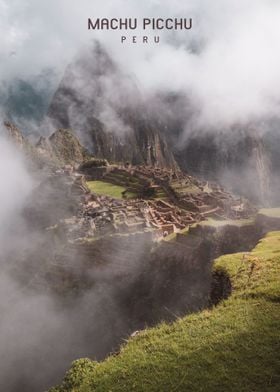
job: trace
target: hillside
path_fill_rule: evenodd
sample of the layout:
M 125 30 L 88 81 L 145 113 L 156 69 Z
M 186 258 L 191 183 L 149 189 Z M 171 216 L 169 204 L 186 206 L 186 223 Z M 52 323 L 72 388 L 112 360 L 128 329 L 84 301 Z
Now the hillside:
M 195 120 L 196 112 L 193 106 L 188 92 L 154 91 L 147 94 L 138 83 L 134 75 L 125 73 L 123 69 L 100 43 L 96 42 L 88 52 L 81 52 L 75 61 L 68 66 L 50 104 L 46 120 L 55 128 L 71 128 L 84 144 L 88 146 L 92 153 L 99 158 L 104 158 L 111 162 L 129 162 L 135 165 L 141 164 L 159 167 L 175 168 L 179 166 L 184 171 L 207 180 L 218 181 L 234 193 L 242 195 L 259 205 L 274 206 L 279 205 L 279 156 L 277 147 L 279 143 L 279 120 L 249 121 L 231 125 L 211 127 L 209 124 L 197 125 Z M 264 133 L 264 128 L 271 131 Z
M 109 357 L 106 361 L 99 363 L 86 359 L 75 361 L 61 385 L 50 390 L 50 392 L 129 391 L 206 391 L 256 391 L 278 391 L 280 386 L 280 354 L 279 339 L 280 315 L 279 310 L 280 288 L 279 282 L 280 268 L 280 232 L 271 232 L 249 253 L 241 253 L 223 256 L 217 259 L 214 264 L 214 274 L 226 282 L 229 278 L 232 292 L 231 296 L 219 303 L 216 307 L 179 319 L 172 324 L 162 324 L 155 328 L 142 331 L 132 338 L 121 348 L 120 353 Z
M 48 137 L 41 136 L 37 143 L 34 145 L 25 137 L 20 129 L 12 123 L 6 121 L 3 123 L 2 134 L 10 140 L 17 148 L 23 152 L 29 163 L 33 163 L 37 170 L 39 170 L 46 166 L 55 168 L 62 167 L 66 165 L 76 165 L 86 161 L 92 157 L 87 150 L 83 147 L 78 139 L 70 129 L 58 129 Z
M 36 145 L 37 150 L 40 154 L 48 159 L 57 165 L 57 166 L 72 165 L 78 164 L 83 162 L 90 158 L 90 155 L 75 136 L 71 130 L 65 129 L 57 129 L 49 138 L 41 137 Z

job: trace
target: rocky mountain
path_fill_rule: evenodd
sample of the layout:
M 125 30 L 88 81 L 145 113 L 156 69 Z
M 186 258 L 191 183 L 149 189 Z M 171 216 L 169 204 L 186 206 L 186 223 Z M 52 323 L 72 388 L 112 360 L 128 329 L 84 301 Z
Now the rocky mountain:
M 28 166 L 32 171 L 44 168 L 42 167 L 52 166 L 53 162 L 41 154 L 37 149 L 22 133 L 15 125 L 7 121 L 5 121 L 2 126 L 0 130 L 2 135 L 12 142 L 23 154 L 27 158 L 26 162 Z
M 28 158 L 27 161 L 30 165 L 32 163 L 34 168 L 38 169 L 47 168 L 58 168 L 67 165 L 75 166 L 80 164 L 91 158 L 91 154 L 83 147 L 78 139 L 71 130 L 65 129 L 59 129 L 53 133 L 50 137 L 43 137 L 42 135 L 35 145 L 30 142 L 15 125 L 9 122 L 4 122 L 3 130 L 2 133 L 11 140 L 13 144 L 17 146 L 24 154 Z
M 4 125 L 2 129 L 3 135 L 5 136 L 15 144 L 19 149 L 23 150 L 27 150 L 31 148 L 31 144 L 24 137 L 21 132 L 16 126 L 11 123 L 6 121 L 2 124 Z
M 82 146 L 80 142 L 74 134 L 70 130 L 66 129 L 58 129 L 48 138 L 41 136 L 39 140 L 36 145 L 37 151 L 43 156 L 52 161 L 59 166 L 79 164 L 90 158 L 89 152 Z
M 104 158 L 114 162 L 128 161 L 134 164 L 145 164 L 162 167 L 175 168 L 176 164 L 173 155 L 168 146 L 165 137 L 161 132 L 160 125 L 155 119 L 151 117 L 144 100 L 133 78 L 124 74 L 114 62 L 108 53 L 96 42 L 92 51 L 80 56 L 77 60 L 67 68 L 63 79 L 51 102 L 48 114 L 49 119 L 54 128 L 72 128 L 80 139 L 93 153 L 97 158 Z
M 107 159 L 112 162 L 129 162 L 133 164 L 142 164 L 161 167 L 174 168 L 178 165 L 183 170 L 206 179 L 218 181 L 236 194 L 240 194 L 261 205 L 277 205 L 279 201 L 279 177 L 277 169 L 280 165 L 276 145 L 275 136 L 278 132 L 263 133 L 263 124 L 253 123 L 238 125 L 220 129 L 201 129 L 191 132 L 194 110 L 187 96 L 169 93 L 156 94 L 148 98 L 142 96 L 133 77 L 124 74 L 110 55 L 96 42 L 92 51 L 80 55 L 78 59 L 67 68 L 63 79 L 53 98 L 47 115 L 53 127 L 71 128 L 96 157 Z

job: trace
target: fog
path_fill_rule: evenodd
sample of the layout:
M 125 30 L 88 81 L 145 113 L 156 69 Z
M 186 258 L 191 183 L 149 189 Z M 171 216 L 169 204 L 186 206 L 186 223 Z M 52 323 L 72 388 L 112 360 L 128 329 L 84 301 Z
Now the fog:
M 4 391 L 25 392 L 42 391 L 60 381 L 61 377 L 74 359 L 84 356 L 95 358 L 102 358 L 114 348 L 130 331 L 130 321 L 119 306 L 116 296 L 118 286 L 113 284 L 116 266 L 112 265 L 106 273 L 106 268 L 94 277 L 95 287 L 83 291 L 76 297 L 68 299 L 57 297 L 51 290 L 51 284 L 44 277 L 44 269 L 50 268 L 44 265 L 44 258 L 49 263 L 53 262 L 42 245 L 49 240 L 45 231 L 33 230 L 22 211 L 26 205 L 36 184 L 28 170 L 23 156 L 11 143 L 1 136 L 0 141 L 0 173 L 1 177 L 0 198 L 0 309 L 1 313 L 0 332 L 0 343 L 2 358 L 0 369 L 0 389 Z M 140 247 L 131 266 L 124 288 L 136 274 L 138 260 L 142 260 Z M 81 267 L 77 254 L 72 254 L 69 263 L 74 263 L 77 270 Z M 27 255 L 35 257 L 35 266 L 29 259 Z M 125 267 L 118 265 L 117 270 Z
M 166 267 L 161 269 L 159 265 L 166 252 L 157 254 L 149 253 L 154 245 L 148 233 L 109 238 L 81 246 L 66 241 L 64 234 L 54 226 L 60 226 L 60 218 L 71 218 L 74 213 L 68 202 L 73 196 L 68 190 L 63 198 L 58 191 L 60 180 L 64 183 L 65 176 L 58 176 L 56 186 L 48 185 L 48 173 L 31 169 L 23 152 L 10 141 L 1 136 L 0 141 L 1 162 L 0 221 L 0 310 L 2 315 L 0 325 L 0 343 L 2 358 L 0 366 L 0 390 L 11 392 L 35 392 L 44 391 L 60 382 L 73 360 L 84 357 L 99 360 L 116 351 L 131 333 L 163 319 L 168 320 L 207 305 L 210 286 L 210 245 L 195 243 L 194 251 L 180 256 L 174 265 L 173 258 L 177 251 L 171 247 Z M 54 214 L 60 204 L 64 204 L 64 210 Z M 173 278 L 170 282 L 169 267 Z
M 0 148 L 0 172 L 1 176 L 0 199 L 0 309 L 1 313 L 0 332 L 0 343 L 2 358 L 0 366 L 0 390 L 11 392 L 37 392 L 46 390 L 60 381 L 73 360 L 82 357 L 101 359 L 117 348 L 139 323 L 129 315 L 129 309 L 123 304 L 131 292 L 133 285 L 144 267 L 145 254 L 148 244 L 140 239 L 133 247 L 134 257 L 127 258 L 125 253 L 129 246 L 115 248 L 104 256 L 104 266 L 94 266 L 99 260 L 89 260 L 93 263 L 85 268 L 83 255 L 74 249 L 69 253 L 64 239 L 53 240 L 45 226 L 40 227 L 46 216 L 51 216 L 55 223 L 59 223 L 59 216 L 55 218 L 50 206 L 55 204 L 56 189 L 44 187 L 44 193 L 36 194 L 36 189 L 40 185 L 38 181 L 46 182 L 45 173 L 31 170 L 23 151 L 16 147 L 7 138 L 5 129 L 1 127 Z M 36 220 L 32 219 L 33 208 L 37 208 L 33 196 L 40 197 L 40 210 L 35 212 Z M 73 211 L 65 208 L 63 217 L 72 217 Z M 67 199 L 59 202 L 67 204 Z M 67 260 L 63 264 L 63 254 Z M 61 253 L 62 261 L 58 260 Z
M 184 3 L 177 1 L 147 1 L 142 2 L 122 0 L 107 2 L 83 0 L 79 3 L 62 0 L 51 0 L 46 5 L 33 0 L 22 2 L 18 0 L 0 1 L 1 32 L 1 79 L 11 81 L 15 78 L 27 79 L 38 74 L 45 69 L 55 69 L 58 84 L 66 66 L 83 46 L 87 46 L 94 39 L 98 39 L 120 64 L 123 70 L 135 76 L 141 89 L 149 92 L 157 90 L 184 92 L 190 97 L 197 110 L 193 125 L 198 129 L 202 125 L 217 127 L 227 126 L 239 122 L 246 122 L 279 115 L 279 102 L 280 80 L 278 71 L 280 64 L 278 45 L 280 34 L 278 19 L 280 8 L 279 2 L 275 0 L 255 0 L 253 8 L 251 1 L 218 0 L 214 3 L 209 0 L 191 1 Z M 193 29 L 189 31 L 166 31 L 156 32 L 148 31 L 149 36 L 160 35 L 161 40 L 160 44 L 120 44 L 121 32 L 99 31 L 87 31 L 87 17 L 126 17 L 143 17 L 193 17 Z M 126 36 L 136 35 L 140 37 L 145 34 L 140 28 L 135 32 L 128 32 Z

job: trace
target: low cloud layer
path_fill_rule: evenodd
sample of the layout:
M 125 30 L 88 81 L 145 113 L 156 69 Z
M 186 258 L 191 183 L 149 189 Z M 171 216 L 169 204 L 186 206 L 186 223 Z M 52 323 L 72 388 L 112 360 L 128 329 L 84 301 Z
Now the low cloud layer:
M 171 4 L 168 0 L 143 2 L 120 0 L 109 2 L 83 0 L 79 3 L 62 0 L 50 0 L 46 5 L 33 0 L 22 1 L 16 0 L 0 0 L 1 35 L 2 41 L 0 52 L 1 64 L 1 79 L 12 80 L 19 77 L 24 78 L 39 74 L 44 68 L 56 69 L 58 81 L 67 65 L 81 48 L 94 39 L 100 40 L 119 62 L 124 70 L 135 75 L 141 88 L 150 92 L 155 90 L 182 91 L 188 95 L 197 109 L 196 125 L 221 126 L 269 117 L 278 116 L 279 108 L 280 80 L 279 76 L 280 58 L 278 54 L 278 45 L 280 38 L 280 30 L 278 19 L 280 4 L 275 0 L 256 0 L 253 5 L 251 1 L 218 0 L 214 3 L 209 0 L 191 1 L 184 4 L 176 0 Z M 87 31 L 87 17 L 126 17 L 193 17 L 193 30 L 183 32 L 154 32 L 161 37 L 161 44 L 120 44 L 120 32 L 99 32 Z M 135 34 L 140 38 L 144 33 L 138 30 Z M 128 38 L 132 35 L 129 31 Z

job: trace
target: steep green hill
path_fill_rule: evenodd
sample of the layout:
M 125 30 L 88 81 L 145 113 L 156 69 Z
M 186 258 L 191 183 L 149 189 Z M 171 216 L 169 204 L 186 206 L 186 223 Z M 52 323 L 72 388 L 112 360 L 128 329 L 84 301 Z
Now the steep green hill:
M 51 392 L 87 392 L 91 391 L 106 392 L 113 391 L 126 392 L 137 391 L 141 392 L 166 391 L 251 392 L 280 391 L 280 286 L 279 282 L 280 272 L 280 232 L 272 232 L 265 237 L 251 253 L 241 253 L 223 256 L 215 261 L 214 268 L 216 275 L 230 278 L 233 293 L 217 306 L 178 320 L 172 324 L 162 324 L 155 328 L 145 330 L 129 340 L 122 348 L 119 354 L 113 355 L 103 362 L 99 363 L 86 359 L 75 361 L 60 387 L 52 388 Z

